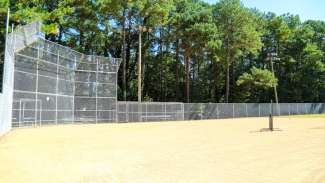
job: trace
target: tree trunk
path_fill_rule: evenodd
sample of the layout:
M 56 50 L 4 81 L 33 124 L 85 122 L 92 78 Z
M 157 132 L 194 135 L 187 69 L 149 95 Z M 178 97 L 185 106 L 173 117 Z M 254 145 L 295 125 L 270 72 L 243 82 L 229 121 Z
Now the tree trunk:
M 163 47 L 162 42 L 162 29 L 160 26 L 159 33 L 159 56 L 160 54 L 159 59 L 159 63 L 160 61 L 159 65 L 160 69 L 159 68 L 160 72 L 160 91 L 159 93 L 160 97 L 160 101 L 163 101 L 163 58 L 162 45 Z
M 230 43 L 229 43 L 230 41 L 228 35 L 227 38 L 227 43 L 226 41 L 227 47 L 226 45 L 227 49 L 226 65 L 226 71 L 225 75 L 226 79 L 225 82 L 226 90 L 225 94 L 226 94 L 225 98 L 225 102 L 228 103 L 229 101 L 229 94 L 230 90 L 229 92 L 230 88 L 229 86 L 230 82 L 230 71 L 229 73 L 230 67 L 230 47 L 229 49 Z
M 175 101 L 178 101 L 179 95 L 179 41 L 177 38 L 176 43 L 176 55 L 175 62 L 176 60 L 175 69 L 176 69 L 175 74 Z
M 229 73 L 230 69 L 230 66 L 227 62 L 226 69 L 226 75 L 225 73 L 226 77 L 226 84 L 225 82 L 226 88 L 226 95 L 225 98 L 226 96 L 225 101 L 227 104 L 229 100 L 229 94 L 230 90 L 229 92 L 230 77 L 229 74 L 230 76 L 230 71 Z
M 186 98 L 186 102 L 189 103 L 190 101 L 189 95 L 190 93 L 189 75 L 189 53 L 187 49 L 185 51 L 185 86 L 186 90 L 185 88 L 186 95 L 185 93 Z
M 131 17 L 132 16 L 128 15 L 128 24 L 126 40 L 127 45 L 126 46 L 126 77 L 125 83 L 126 89 L 126 91 L 129 91 L 129 85 L 128 85 L 131 74 L 130 73 L 130 67 L 131 51 L 131 43 L 132 45 L 131 34 L 132 26 Z M 130 97 L 130 92 L 126 92 L 127 97 L 126 98 L 128 101 L 128 94 Z M 137 48 L 136 50 L 138 50 Z
M 215 80 L 214 87 L 214 102 L 219 102 L 218 89 L 219 84 L 218 81 L 218 68 L 216 63 L 215 62 L 212 66 L 214 65 Z
M 122 49 L 123 47 L 122 51 L 123 67 L 123 100 L 126 101 L 126 50 L 125 45 L 126 39 L 125 30 L 126 14 L 126 8 L 124 8 L 123 13 L 123 23 L 122 30 L 123 34 L 122 36 L 123 42 Z

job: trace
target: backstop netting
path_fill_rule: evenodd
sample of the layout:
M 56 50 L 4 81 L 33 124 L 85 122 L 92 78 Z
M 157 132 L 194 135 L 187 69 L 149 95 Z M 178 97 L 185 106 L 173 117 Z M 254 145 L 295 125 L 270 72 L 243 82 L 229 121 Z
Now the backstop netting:
M 13 127 L 47 124 L 53 124 L 79 122 L 91 122 L 95 123 L 104 122 L 113 122 L 117 121 L 117 73 L 120 62 L 119 59 L 94 56 L 80 53 L 42 38 L 40 28 L 42 24 L 34 23 L 17 30 L 13 35 L 15 55 L 14 60 L 15 64 L 14 69 L 14 89 L 12 117 L 13 119 Z

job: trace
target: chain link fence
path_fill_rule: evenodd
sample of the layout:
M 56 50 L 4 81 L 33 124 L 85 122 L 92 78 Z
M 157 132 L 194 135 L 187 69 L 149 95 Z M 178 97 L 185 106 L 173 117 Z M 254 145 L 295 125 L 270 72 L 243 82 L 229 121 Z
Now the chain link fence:
M 236 118 L 245 117 L 265 117 L 271 114 L 271 113 L 276 116 L 305 115 L 304 114 L 325 114 L 325 103 L 281 103 L 277 104 L 263 103 L 189 103 L 184 105 L 184 120 L 215 119 Z
M 192 120 L 220 119 L 250 117 L 265 117 L 271 114 L 278 116 L 303 115 L 306 114 L 325 114 L 325 103 L 282 103 L 278 104 L 262 103 L 163 103 L 153 102 L 149 103 L 125 102 L 118 102 L 118 121 L 121 122 L 160 121 L 169 121 Z
M 118 102 L 118 122 L 134 122 L 161 121 L 175 121 L 184 120 L 184 104 L 182 103 L 170 103 L 150 102 L 146 103 L 130 102 Z
M 91 55 L 86 55 L 45 39 L 44 35 L 41 31 L 41 23 L 32 23 L 17 29 L 9 37 L 9 41 L 7 46 L 10 53 L 5 57 L 9 59 L 6 63 L 14 64 L 14 68 L 7 72 L 14 76 L 13 86 L 11 90 L 12 108 L 12 127 L 19 127 L 48 124 L 55 124 L 81 122 L 91 123 L 110 122 L 117 122 L 117 73 L 121 60 L 114 58 L 109 58 Z

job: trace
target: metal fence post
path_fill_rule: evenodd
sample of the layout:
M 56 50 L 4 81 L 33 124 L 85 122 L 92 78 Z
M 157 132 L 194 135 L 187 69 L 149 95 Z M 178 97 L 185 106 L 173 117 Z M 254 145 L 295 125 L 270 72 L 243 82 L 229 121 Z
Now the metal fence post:
M 182 120 L 185 120 L 185 105 L 183 102 L 181 105 L 182 110 L 181 108 L 182 112 L 181 110 L 182 114 L 181 112 L 182 118 Z
M 164 116 L 166 122 L 167 120 L 167 114 L 166 105 L 167 105 L 165 101 L 164 106 Z
M 247 103 L 245 103 L 246 116 L 247 118 L 248 116 L 248 114 Z
M 235 114 L 234 103 L 232 104 L 233 112 L 233 118 L 235 118 Z
M 260 104 L 258 104 L 259 113 L 259 117 L 261 117 L 261 115 Z
M 148 105 L 149 104 L 145 103 L 145 121 L 148 121 Z M 140 119 L 144 120 L 142 118 Z M 141 107 L 142 109 L 142 104 Z M 140 115 L 142 116 L 142 114 Z M 141 111 L 142 111 L 142 110 L 141 109 Z
M 289 107 L 289 116 L 291 116 L 291 105 L 292 104 L 288 103 Z
M 217 108 L 217 119 L 219 119 L 219 104 L 216 104 Z
M 200 118 L 202 121 L 202 114 L 203 116 L 202 108 L 203 106 L 201 102 L 200 104 Z

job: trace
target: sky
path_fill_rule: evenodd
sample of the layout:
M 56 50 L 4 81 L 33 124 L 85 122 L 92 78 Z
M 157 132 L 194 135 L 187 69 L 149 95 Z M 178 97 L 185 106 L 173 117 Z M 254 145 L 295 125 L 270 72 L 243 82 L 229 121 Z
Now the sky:
M 316 20 L 321 20 L 325 21 L 325 0 L 242 0 L 242 1 L 245 6 L 245 7 L 252 8 L 256 8 L 263 12 L 273 12 L 279 15 L 283 14 L 288 13 L 296 15 L 299 15 L 302 21 L 309 20 L 309 19 Z M 204 0 L 205 2 L 214 3 L 218 1 L 219 0 Z

